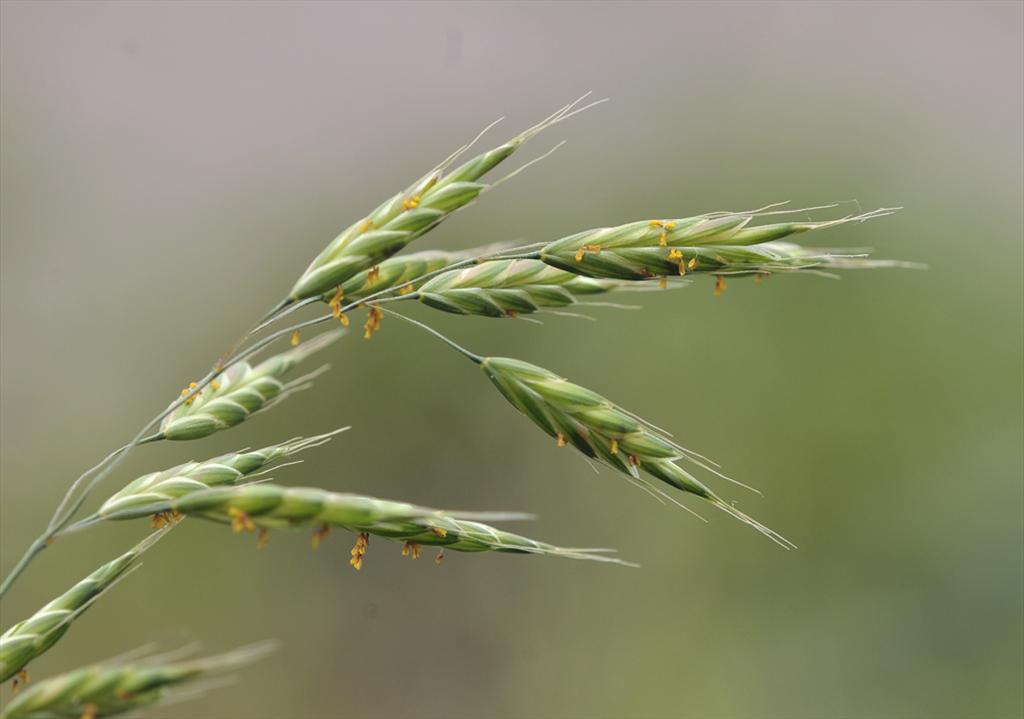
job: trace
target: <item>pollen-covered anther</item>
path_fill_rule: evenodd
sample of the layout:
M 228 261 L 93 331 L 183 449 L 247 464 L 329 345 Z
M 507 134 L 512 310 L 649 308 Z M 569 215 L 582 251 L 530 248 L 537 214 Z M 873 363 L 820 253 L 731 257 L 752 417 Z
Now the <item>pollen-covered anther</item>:
M 402 551 L 402 557 L 410 556 L 414 561 L 420 558 L 422 551 L 422 545 L 418 543 L 406 541 L 403 546 Z
M 366 552 L 368 547 L 369 539 L 369 534 L 364 532 L 358 535 L 355 545 L 351 551 L 350 565 L 358 571 L 361 570 Z
M 440 549 L 434 560 L 436 565 L 439 566 L 443 563 L 445 555 L 443 549 Z
M 360 224 L 359 229 L 360 233 L 364 233 L 368 231 L 373 228 L 374 223 L 372 219 L 367 218 Z
M 181 397 L 186 397 L 198 386 L 196 382 L 190 382 L 188 387 L 183 389 L 181 392 Z M 195 398 L 195 395 L 193 395 L 184 401 L 186 405 L 191 405 Z
M 99 715 L 99 709 L 97 705 L 93 703 L 88 703 L 84 708 L 83 712 L 81 715 L 80 719 L 96 719 Z
M 686 260 L 681 250 L 674 248 L 669 253 L 667 257 L 669 260 L 678 262 L 679 274 L 681 276 L 686 274 Z
M 661 228 L 661 232 L 659 238 L 659 246 L 667 246 L 668 236 L 668 232 L 675 228 L 675 222 L 671 221 L 651 220 L 649 226 L 654 227 Z
M 586 244 L 578 250 L 575 256 L 575 260 L 578 262 L 582 261 L 587 253 L 599 254 L 601 251 L 601 246 L 596 244 Z
M 399 289 L 399 294 L 404 296 L 409 294 L 413 292 L 415 288 L 414 289 L 414 284 L 410 283 L 410 284 L 405 285 Z
M 659 278 L 659 285 L 660 289 L 667 289 L 668 285 L 668 283 L 667 276 L 663 276 Z
M 618 454 L 619 449 L 619 445 L 618 440 L 613 438 L 611 439 L 610 450 L 611 454 L 614 455 Z
M 370 306 L 366 322 L 364 326 L 364 339 L 368 340 L 371 339 L 374 333 L 380 330 L 382 319 L 384 315 L 382 310 L 376 306 Z
M 403 207 L 407 210 L 414 209 L 419 206 L 422 198 L 418 195 L 414 195 L 413 197 L 406 199 L 403 203 Z
M 561 433 L 558 433 L 557 438 L 557 446 L 561 448 L 566 446 L 567 442 L 565 435 Z
M 244 511 L 235 507 L 228 508 L 228 514 L 231 519 L 230 525 L 233 532 L 238 533 L 245 531 L 250 532 L 255 531 L 256 526 L 251 517 Z
M 18 671 L 12 683 L 12 693 L 17 693 L 21 687 L 30 683 L 30 679 L 27 670 L 23 669 Z
M 221 384 L 218 380 L 215 380 L 211 381 L 210 386 L 213 391 L 217 391 L 221 388 Z
M 291 336 L 290 341 L 291 346 L 297 346 L 300 342 L 301 336 L 299 330 L 294 330 Z
M 340 321 L 343 326 L 347 327 L 349 323 L 348 317 L 342 312 L 342 301 L 344 297 L 344 289 L 339 286 L 335 294 L 329 303 L 333 316 Z
M 266 548 L 269 542 L 269 529 L 265 527 L 260 527 L 257 537 L 257 549 L 262 550 Z
M 691 258 L 687 264 L 687 268 L 692 271 L 698 266 L 698 258 L 695 256 Z
M 431 526 L 430 529 L 431 532 L 440 538 L 446 538 L 448 534 L 447 530 L 439 527 Z
M 330 534 L 330 526 L 323 524 L 313 530 L 312 534 L 311 545 L 313 550 L 316 550 L 324 539 Z
M 375 265 L 368 271 L 367 278 L 367 284 L 372 285 L 379 280 L 380 276 L 380 269 L 379 265 Z
M 720 275 L 716 278 L 716 283 L 714 289 L 714 296 L 719 297 L 727 288 L 726 282 L 724 276 Z

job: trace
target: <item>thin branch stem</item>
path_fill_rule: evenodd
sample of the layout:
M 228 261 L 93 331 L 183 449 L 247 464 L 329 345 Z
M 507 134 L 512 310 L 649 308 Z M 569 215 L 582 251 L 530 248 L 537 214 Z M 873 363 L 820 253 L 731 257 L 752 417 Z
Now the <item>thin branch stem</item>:
M 381 308 L 382 312 L 402 319 L 425 330 L 444 342 L 454 349 L 468 358 L 476 364 L 481 364 L 484 358 L 469 351 L 438 331 L 423 323 L 398 312 L 385 308 Z

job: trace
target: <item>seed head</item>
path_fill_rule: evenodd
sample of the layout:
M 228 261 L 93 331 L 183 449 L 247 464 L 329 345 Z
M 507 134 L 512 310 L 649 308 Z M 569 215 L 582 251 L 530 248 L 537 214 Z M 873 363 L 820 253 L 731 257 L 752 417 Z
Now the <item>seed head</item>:
M 73 622 L 105 592 L 137 565 L 138 557 L 163 535 L 164 531 L 155 532 L 126 553 L 99 568 L 58 597 L 47 604 L 30 617 L 14 625 L 0 637 L 0 682 L 5 682 L 23 670 L 28 663 L 45 652 L 61 638 Z
M 568 549 L 537 541 L 484 524 L 477 520 L 522 519 L 523 515 L 504 513 L 474 513 L 450 512 L 399 502 L 358 495 L 331 492 L 316 488 L 287 488 L 270 483 L 204 489 L 152 505 L 127 508 L 117 514 L 119 519 L 147 516 L 157 511 L 174 511 L 235 526 L 241 529 L 315 527 L 314 542 L 326 535 L 325 527 L 337 527 L 368 536 L 358 539 L 351 556 L 353 568 L 361 566 L 370 535 L 423 545 L 442 546 L 461 552 L 489 551 L 539 554 L 624 563 L 586 549 Z
M 509 157 L 528 140 L 544 129 L 574 114 L 578 101 L 563 108 L 542 122 L 493 149 L 478 155 L 445 174 L 448 169 L 469 146 L 464 147 L 406 189 L 386 201 L 366 217 L 358 220 L 336 237 L 312 262 L 296 283 L 289 294 L 289 299 L 295 301 L 323 294 L 349 280 L 359 273 L 379 264 L 434 228 L 453 213 L 471 203 L 491 186 L 478 181 Z
M 541 250 L 541 260 L 553 266 L 582 276 L 633 281 L 703 272 L 718 275 L 762 275 L 771 273 L 856 267 L 863 256 L 802 247 L 780 240 L 789 236 L 852 222 L 859 222 L 893 213 L 891 209 L 880 210 L 825 222 L 787 222 L 750 226 L 759 213 L 717 213 L 673 220 L 644 221 L 584 231 L 550 243 Z M 864 266 L 896 266 L 904 263 L 881 263 L 866 260 Z
M 788 544 L 786 540 L 738 511 L 675 462 L 685 461 L 718 474 L 710 461 L 674 442 L 666 433 L 613 403 L 599 394 L 567 380 L 541 367 L 514 359 L 490 357 L 482 360 L 480 366 L 507 400 L 562 446 L 569 443 L 585 455 L 625 474 L 635 482 L 643 482 L 641 470 L 673 487 L 698 496 L 755 528 L 784 546 Z
M 51 719 L 62 716 L 70 719 L 106 717 L 140 710 L 174 696 L 174 687 L 201 677 L 238 669 L 264 656 L 273 649 L 274 644 L 264 642 L 218 656 L 171 663 L 159 656 L 134 662 L 115 660 L 81 668 L 43 680 L 26 689 L 8 703 L 0 715 L 0 719 Z
M 163 471 L 150 473 L 135 479 L 103 503 L 97 513 L 98 517 L 116 516 L 121 510 L 168 500 L 210 487 L 235 485 L 282 460 L 330 441 L 335 435 L 349 428 L 345 427 L 331 432 L 307 438 L 297 438 L 256 450 L 247 450 L 225 454 L 200 462 L 188 462 Z
M 254 367 L 244 361 L 232 366 L 218 377 L 216 388 L 213 383 L 192 397 L 192 401 L 179 407 L 165 418 L 161 425 L 159 438 L 172 440 L 190 440 L 204 437 L 243 422 L 253 414 L 267 409 L 296 391 L 307 388 L 315 373 L 285 383 L 281 378 L 308 356 L 334 342 L 342 335 L 341 331 L 332 331 L 320 335 L 285 352 L 272 357 Z

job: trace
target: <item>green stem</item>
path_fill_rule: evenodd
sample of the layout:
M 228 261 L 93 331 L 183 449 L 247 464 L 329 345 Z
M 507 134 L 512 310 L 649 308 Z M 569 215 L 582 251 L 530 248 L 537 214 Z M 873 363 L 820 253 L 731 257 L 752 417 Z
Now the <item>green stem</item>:
M 402 319 L 425 330 L 441 340 L 460 353 L 468 358 L 476 364 L 482 364 L 484 358 L 469 351 L 456 343 L 445 335 L 423 323 L 390 309 L 385 308 L 381 308 L 381 311 Z

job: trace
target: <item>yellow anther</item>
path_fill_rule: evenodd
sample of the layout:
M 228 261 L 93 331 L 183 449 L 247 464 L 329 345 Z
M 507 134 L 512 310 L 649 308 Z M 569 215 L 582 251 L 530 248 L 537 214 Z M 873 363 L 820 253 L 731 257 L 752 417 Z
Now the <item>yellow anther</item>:
M 399 291 L 399 295 L 406 295 L 412 293 L 414 290 L 414 284 L 409 284 L 402 287 Z
M 300 342 L 300 330 L 294 330 L 291 336 L 290 341 L 291 346 L 297 346 Z
M 448 534 L 447 530 L 439 527 L 431 526 L 430 529 L 431 532 L 440 538 L 446 538 Z
M 213 380 L 210 385 L 213 391 L 217 391 L 221 388 L 221 383 L 217 380 Z
M 561 447 L 565 447 L 567 443 L 566 438 L 563 433 L 558 433 L 557 438 L 557 446 L 561 448 Z
M 435 564 L 439 566 L 443 563 L 444 559 L 444 551 L 442 548 L 438 553 L 435 558 Z
M 257 547 L 260 551 L 267 547 L 269 540 L 269 530 L 265 527 L 260 527 L 257 538 Z
M 380 269 L 379 265 L 376 265 L 368 271 L 367 278 L 367 284 L 372 285 L 379 280 L 380 274 Z
M 372 219 L 367 218 L 360 224 L 359 229 L 360 233 L 364 233 L 368 231 L 373 227 L 374 223 Z
M 376 306 L 371 306 L 368 311 L 367 321 L 364 325 L 364 339 L 368 340 L 372 338 L 374 332 L 379 331 L 381 326 L 381 322 L 384 315 L 382 310 Z
M 578 262 L 582 261 L 587 253 L 599 254 L 601 250 L 601 246 L 596 244 L 586 244 L 578 250 L 575 256 L 576 261 Z
M 228 510 L 228 514 L 231 519 L 230 525 L 233 532 L 238 533 L 245 531 L 255 531 L 255 524 L 250 516 L 242 510 L 231 506 Z
M 191 382 L 188 386 L 181 391 L 181 396 L 183 397 L 187 396 L 198 386 L 196 382 Z M 195 394 L 194 396 L 188 398 L 185 402 L 186 405 L 191 405 L 195 398 Z
M 173 525 L 178 523 L 184 519 L 184 515 L 176 510 L 172 510 L 155 513 L 151 518 L 151 524 L 154 529 L 159 529 L 169 525 Z
M 358 571 L 362 568 L 363 562 L 368 546 L 369 538 L 369 534 L 364 532 L 359 534 L 357 537 L 356 543 L 350 553 L 351 554 L 350 565 Z
M 97 719 L 99 710 L 97 705 L 93 703 L 88 703 L 85 707 L 80 719 Z
M 683 253 L 677 248 L 673 248 L 668 255 L 668 260 L 678 261 L 683 259 Z
M 19 691 L 21 687 L 30 683 L 30 679 L 27 670 L 23 669 L 18 671 L 12 683 L 12 693 L 15 694 Z
M 402 557 L 410 556 L 414 561 L 420 558 L 422 551 L 422 545 L 418 543 L 406 541 L 403 546 L 402 553 Z
M 726 282 L 724 276 L 720 275 L 716 278 L 716 283 L 714 289 L 714 296 L 718 297 L 727 289 Z
M 403 202 L 403 207 L 407 210 L 413 209 L 419 206 L 421 199 L 420 195 L 415 195 L 411 198 L 407 199 Z
M 611 439 L 610 451 L 612 455 L 617 455 L 619 450 L 619 444 L 616 438 Z
M 659 280 L 659 285 L 660 289 L 667 289 L 668 285 L 667 277 L 666 276 L 662 276 Z
M 687 264 L 687 268 L 692 271 L 698 266 L 698 260 L 697 256 L 692 257 Z
M 311 543 L 313 551 L 317 549 L 322 541 L 324 539 L 330 534 L 330 526 L 323 524 L 313 530 Z
M 662 230 L 659 237 L 659 246 L 667 246 L 668 232 L 674 228 L 676 223 L 672 221 L 650 220 L 650 226 L 660 228 Z

